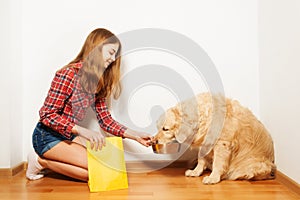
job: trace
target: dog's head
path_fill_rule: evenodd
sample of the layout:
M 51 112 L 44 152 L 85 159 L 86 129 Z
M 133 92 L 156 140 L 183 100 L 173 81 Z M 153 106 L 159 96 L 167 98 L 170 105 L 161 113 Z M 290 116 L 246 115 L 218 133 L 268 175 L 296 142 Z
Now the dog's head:
M 180 143 L 183 143 L 192 133 L 192 129 L 183 123 L 182 116 L 180 110 L 177 106 L 168 110 L 163 114 L 160 116 L 157 122 L 157 126 L 158 132 L 155 136 L 154 139 L 155 142 L 164 144 L 176 140 Z

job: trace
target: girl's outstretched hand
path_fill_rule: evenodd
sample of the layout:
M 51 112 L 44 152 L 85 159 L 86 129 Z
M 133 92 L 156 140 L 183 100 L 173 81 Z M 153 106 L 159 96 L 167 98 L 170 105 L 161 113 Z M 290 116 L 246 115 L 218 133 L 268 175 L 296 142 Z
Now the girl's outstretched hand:
M 152 144 L 153 138 L 154 137 L 149 134 L 141 132 L 134 131 L 130 129 L 127 129 L 124 134 L 124 137 L 127 138 L 132 139 L 147 147 L 148 147 Z
M 152 136 L 137 136 L 137 141 L 141 144 L 147 147 L 148 147 L 152 145 Z

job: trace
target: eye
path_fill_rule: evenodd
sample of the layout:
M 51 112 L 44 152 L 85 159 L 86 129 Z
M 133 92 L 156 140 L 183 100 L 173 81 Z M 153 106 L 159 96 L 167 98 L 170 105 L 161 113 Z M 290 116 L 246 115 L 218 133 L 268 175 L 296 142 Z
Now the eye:
M 162 130 L 164 131 L 168 131 L 170 129 L 163 127 Z
M 109 52 L 110 55 L 112 55 L 117 51 L 115 49 L 111 49 Z

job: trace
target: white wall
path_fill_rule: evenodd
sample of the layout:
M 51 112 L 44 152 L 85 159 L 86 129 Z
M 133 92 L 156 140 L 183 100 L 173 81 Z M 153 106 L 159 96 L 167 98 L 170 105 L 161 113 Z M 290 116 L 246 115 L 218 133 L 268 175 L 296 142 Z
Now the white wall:
M 8 95 L 7 98 L 0 98 L 0 104 L 1 108 L 3 108 L 0 114 L 0 118 L 1 136 L 3 142 L 0 146 L 0 167 L 10 167 L 10 144 L 9 146 L 10 138 L 10 128 L 9 124 L 10 120 L 10 106 L 6 106 L 10 104 L 10 99 Z M 2 44 L 0 47 L 0 54 L 4 57 L 0 59 L 1 65 L 1 71 L 6 71 L 7 67 L 5 66 L 9 66 L 10 47 L 10 43 L 8 39 L 10 32 L 10 22 L 9 24 L 10 16 L 10 10 L 9 1 L 1 1 L 0 4 L 1 14 L 0 21 L 1 19 L 1 24 L 4 30 L 1 32 L 0 43 Z M 8 86 L 10 81 L 9 78 L 8 73 L 1 73 L 0 76 L 1 76 L 0 81 L 1 79 L 0 89 L 3 94 L 9 94 L 9 88 Z
M 222 79 L 226 94 L 239 100 L 257 114 L 259 109 L 258 98 L 258 62 L 257 31 L 257 2 L 250 0 L 242 1 L 236 0 L 192 1 L 186 2 L 177 0 L 155 1 L 140 1 L 136 0 L 122 1 L 100 1 L 92 0 L 83 2 L 79 1 L 60 1 L 56 0 L 44 2 L 36 0 L 25 0 L 23 4 L 22 16 L 23 22 L 23 70 L 24 112 L 23 117 L 24 157 L 31 146 L 31 133 L 38 119 L 38 111 L 42 104 L 55 71 L 73 59 L 79 51 L 88 33 L 98 27 L 105 27 L 117 34 L 136 29 L 150 27 L 168 29 L 181 33 L 197 42 L 209 54 L 216 66 Z M 149 97 L 142 95 L 149 89 L 153 98 L 163 99 L 152 89 L 143 87 L 144 91 L 138 91 L 133 98 L 136 105 L 130 105 L 130 112 L 136 125 L 142 127 L 149 122 L 150 113 L 146 113 L 153 104 Z M 174 57 L 156 52 L 150 52 L 146 56 L 145 52 L 139 52 L 124 57 L 123 68 L 124 72 L 128 72 L 133 65 L 138 66 L 151 63 L 159 64 L 163 60 L 169 59 L 170 63 L 174 61 Z M 131 150 L 139 152 L 144 151 L 152 152 L 150 149 L 145 150 L 140 145 L 126 141 L 127 146 L 131 145 Z M 166 107 L 174 104 L 172 95 L 167 92 L 169 101 L 164 103 Z M 121 117 L 115 116 L 119 121 L 127 121 Z M 186 72 L 186 79 L 193 75 Z M 137 159 L 129 156 L 125 159 Z M 95 122 L 89 126 L 96 127 Z M 134 116 L 140 116 L 137 121 Z M 198 77 L 199 83 L 203 80 Z
M 0 41 L 1 45 L 0 50 L 1 59 L 0 64 L 1 73 L 0 77 L 1 81 L 1 95 L 0 104 L 1 108 L 0 119 L 1 134 L 0 156 L 0 167 L 5 168 L 13 167 L 23 161 L 23 151 L 22 116 L 22 107 L 23 103 L 21 83 L 22 85 L 22 72 L 21 39 L 21 5 L 19 0 L 7 1 L 0 1 L 1 17 L 0 16 L 1 24 L 1 34 Z
M 220 74 L 227 96 L 239 99 L 242 104 L 253 110 L 255 114 L 259 115 L 258 90 L 258 61 L 257 28 L 257 2 L 250 0 L 232 0 L 192 1 L 186 2 L 178 0 L 170 0 L 162 1 L 158 0 L 148 1 L 129 0 L 103 1 L 91 0 L 87 1 L 61 0 L 48 1 L 30 0 L 17 0 L 13 1 L 5 0 L 1 2 L 1 12 L 6 18 L 1 19 L 2 27 L 11 27 L 8 32 L 2 31 L 6 35 L 0 39 L 8 48 L 13 47 L 20 50 L 16 55 L 20 55 L 17 60 L 14 51 L 6 52 L 6 48 L 1 47 L 1 55 L 5 57 L 1 61 L 1 69 L 5 66 L 9 66 L 12 71 L 8 77 L 1 74 L 3 91 L 12 92 L 8 84 L 13 82 L 14 86 L 20 93 L 12 93 L 9 99 L 1 99 L 1 103 L 9 103 L 10 107 L 5 107 L 6 114 L 1 113 L 1 128 L 7 132 L 17 133 L 11 136 L 1 133 L 6 141 L 13 140 L 13 142 L 1 145 L 1 160 L 0 167 L 11 166 L 11 160 L 19 160 L 19 152 L 23 153 L 23 161 L 31 147 L 31 135 L 38 118 L 38 111 L 42 104 L 48 90 L 55 71 L 70 61 L 76 56 L 89 32 L 98 27 L 105 27 L 118 34 L 135 29 L 150 27 L 168 29 L 185 35 L 199 44 L 211 58 Z M 167 91 L 153 87 L 146 87 L 141 91 L 137 91 L 133 97 L 135 105 L 129 104 L 130 114 L 137 126 L 142 127 L 149 123 L 150 109 L 153 103 L 148 96 L 143 96 L 147 90 L 151 91 L 151 96 L 166 107 L 175 104 L 174 97 Z M 124 57 L 123 68 L 124 74 L 135 67 L 150 63 L 167 65 L 171 63 L 175 67 L 183 62 L 179 59 L 161 52 L 146 52 L 140 51 Z M 187 71 L 180 71 L 191 83 L 193 88 L 196 92 L 204 90 L 198 88 L 197 80 L 200 86 L 204 81 L 199 77 L 194 77 L 187 67 Z M 147 151 L 137 144 L 126 141 L 125 145 L 130 146 L 130 150 L 138 152 Z M 18 77 L 15 82 L 10 79 L 16 72 Z M 122 122 L 126 120 L 116 114 L 116 118 Z M 17 106 L 22 106 L 22 112 L 17 112 Z M 166 99 L 161 99 L 161 93 L 167 95 Z M 97 127 L 93 120 L 89 127 Z M 14 125 L 15 117 L 21 124 Z M 12 4 L 10 11 L 3 10 Z M 21 103 L 15 100 L 21 96 Z M 137 158 L 126 156 L 128 160 Z M 18 37 L 17 32 L 21 32 L 21 38 Z M 23 144 L 23 152 L 21 149 L 19 144 Z M 7 114 L 11 116 L 10 120 L 7 119 Z M 24 138 L 18 138 L 20 133 Z M 13 65 L 7 65 L 13 61 Z M 5 39 L 10 38 L 11 42 Z
M 260 107 L 262 120 L 270 130 L 274 139 L 275 144 L 276 162 L 279 170 L 287 175 L 299 183 L 300 183 L 300 155 L 299 157 L 300 148 L 299 144 L 300 138 L 299 130 L 300 130 L 299 118 L 300 110 L 300 81 L 299 77 L 300 71 L 300 53 L 300 1 L 296 0 L 277 1 L 269 0 L 259 1 L 259 47 L 260 51 L 259 55 L 260 59 Z

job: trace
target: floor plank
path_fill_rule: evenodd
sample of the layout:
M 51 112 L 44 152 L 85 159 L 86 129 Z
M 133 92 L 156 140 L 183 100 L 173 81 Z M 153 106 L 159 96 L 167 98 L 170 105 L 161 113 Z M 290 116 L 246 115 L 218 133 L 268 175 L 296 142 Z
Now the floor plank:
M 214 199 L 247 200 L 253 199 L 258 200 L 295 200 L 300 199 L 300 197 L 276 180 L 258 181 L 224 181 L 215 185 L 202 185 L 202 177 L 193 178 L 184 176 L 185 169 L 181 168 L 167 168 L 147 173 L 142 173 L 138 174 L 132 173 L 128 173 L 129 189 L 95 193 L 90 193 L 87 183 L 76 181 L 52 172 L 42 179 L 35 181 L 28 181 L 25 177 L 25 172 L 22 172 L 12 177 L 0 177 L 0 200 L 9 200 L 13 199 L 20 200 L 24 199 L 37 200 L 43 199 L 47 200 L 86 199 L 100 199 L 119 200 L 123 199 L 134 200 L 159 200 L 163 199 L 182 200 L 197 199 L 202 200 Z

